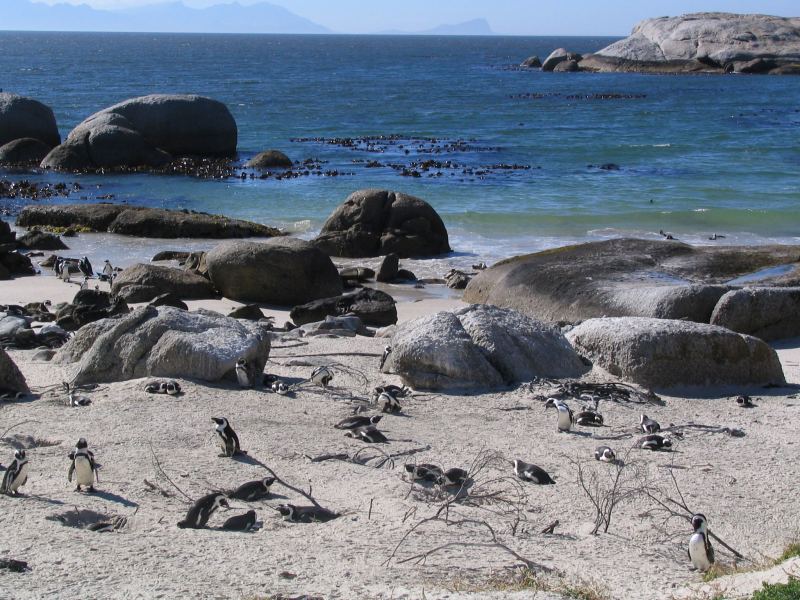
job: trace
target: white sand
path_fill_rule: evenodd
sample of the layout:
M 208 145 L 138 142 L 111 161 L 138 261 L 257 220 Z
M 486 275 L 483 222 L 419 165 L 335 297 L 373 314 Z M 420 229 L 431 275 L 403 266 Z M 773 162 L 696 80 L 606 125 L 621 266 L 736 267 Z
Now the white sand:
M 467 468 L 484 450 L 537 463 L 556 476 L 557 486 L 525 485 L 515 536 L 511 532 L 514 518 L 496 514 L 500 506 L 454 506 L 449 516 L 489 522 L 500 540 L 521 555 L 562 572 L 566 581 L 599 587 L 607 598 L 634 599 L 685 597 L 685 587 L 701 579 L 689 570 L 685 547 L 691 530 L 685 521 L 671 520 L 662 531 L 663 515 L 650 514 L 654 503 L 643 499 L 618 507 L 609 534 L 590 535 L 594 511 L 576 481 L 576 470 L 568 459 L 587 459 L 589 469 L 604 474 L 613 468 L 590 460 L 599 435 L 633 434 L 640 410 L 637 405 L 600 405 L 609 427 L 602 430 L 581 429 L 579 434 L 557 434 L 554 414 L 522 390 L 471 396 L 419 396 L 404 403 L 404 416 L 385 416 L 380 425 L 392 442 L 383 449 L 390 454 L 430 446 L 429 451 L 396 460 L 395 468 L 379 469 L 338 461 L 312 463 L 306 456 L 355 451 L 369 446 L 346 438 L 331 425 L 352 412 L 348 394 L 360 396 L 377 383 L 398 380 L 379 374 L 377 365 L 385 340 L 358 337 L 341 339 L 275 340 L 267 372 L 305 380 L 312 366 L 287 366 L 290 360 L 332 364 L 336 375 L 330 392 L 305 386 L 293 399 L 262 391 L 181 381 L 185 394 L 176 398 L 144 393 L 142 380 L 109 384 L 87 394 L 93 401 L 89 408 L 66 408 L 55 391 L 66 376 L 66 367 L 31 361 L 32 351 L 10 351 L 40 399 L 0 406 L 0 432 L 22 421 L 5 436 L 27 435 L 53 444 L 29 449 L 30 478 L 21 498 L 0 497 L 0 556 L 28 560 L 33 572 L 21 575 L 0 571 L 0 598 L 262 598 L 276 593 L 317 595 L 327 598 L 531 598 L 531 594 L 490 594 L 515 560 L 497 548 L 455 547 L 431 556 L 425 564 L 385 562 L 413 524 L 433 515 L 440 504 L 415 491 L 402 478 L 402 464 L 415 461 Z M 800 503 L 796 502 L 800 472 L 800 400 L 784 390 L 761 390 L 754 409 L 739 409 L 730 398 L 699 400 L 665 397 L 666 405 L 647 407 L 647 413 L 663 425 L 692 423 L 742 428 L 747 434 L 742 439 L 688 428 L 672 454 L 633 451 L 627 460 L 641 469 L 655 487 L 676 498 L 666 467 L 671 464 L 689 507 L 706 514 L 713 532 L 750 558 L 774 557 L 800 536 Z M 266 475 L 259 465 L 217 457 L 210 416 L 228 416 L 250 456 L 261 461 L 344 516 L 325 524 L 286 524 L 270 507 L 284 501 L 307 504 L 293 492 L 275 488 L 283 497 L 253 505 L 264 528 L 251 534 L 216 531 L 225 518 L 248 507 L 235 501 L 237 510 L 213 516 L 208 530 L 182 530 L 175 527 L 189 506 L 155 468 L 150 444 L 168 476 L 192 498 Z M 411 535 L 396 556 L 400 560 L 450 541 L 485 543 L 488 539 L 482 527 L 446 527 L 433 522 Z M 102 467 L 97 495 L 76 493 L 67 481 L 68 453 L 80 436 L 86 437 Z M 25 278 L 0 284 L 0 303 L 71 299 L 75 292 L 53 278 Z M 102 534 L 71 528 L 47 518 L 79 508 L 129 517 L 128 526 L 119 532 Z M 779 352 L 789 381 L 800 383 L 800 340 L 783 343 Z M 452 301 L 427 300 L 398 306 L 402 319 L 458 305 Z M 476 477 L 481 484 L 510 474 L 503 464 Z M 202 304 L 225 312 L 238 304 L 226 300 Z M 606 443 L 623 453 L 636 436 Z M 561 522 L 554 536 L 537 533 L 557 518 Z M 144 478 L 165 488 L 171 498 L 147 489 Z M 11 447 L 0 443 L 0 462 L 11 462 Z M 730 556 L 716 543 L 719 562 L 731 564 Z M 499 411 L 512 406 L 530 406 L 530 410 Z M 501 480 L 492 489 L 514 490 Z M 273 312 L 280 323 L 286 312 Z

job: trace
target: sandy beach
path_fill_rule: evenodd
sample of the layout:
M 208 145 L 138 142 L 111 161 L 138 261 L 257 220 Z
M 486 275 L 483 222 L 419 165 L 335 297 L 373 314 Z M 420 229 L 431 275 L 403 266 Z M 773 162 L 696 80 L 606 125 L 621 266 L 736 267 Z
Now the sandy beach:
M 377 370 L 385 339 L 315 337 L 299 339 L 276 334 L 266 371 L 298 384 L 293 396 L 280 396 L 260 387 L 251 389 L 181 380 L 182 396 L 148 395 L 142 379 L 101 385 L 85 393 L 92 405 L 81 408 L 66 407 L 60 383 L 71 378 L 73 366 L 34 361 L 34 351 L 9 351 L 35 394 L 32 399 L 2 405 L 3 463 L 11 462 L 13 444 L 27 446 L 31 472 L 22 497 L 0 497 L 0 524 L 6 532 L 0 556 L 28 561 L 30 573 L 0 573 L 0 596 L 8 598 L 317 598 L 533 598 L 569 597 L 623 599 L 708 598 L 699 574 L 690 571 L 685 549 L 692 528 L 683 519 L 668 518 L 649 497 L 639 494 L 616 507 L 609 532 L 593 535 L 594 509 L 577 480 L 577 463 L 605 483 L 615 468 L 592 459 L 595 446 L 611 444 L 636 473 L 637 483 L 659 497 L 677 498 L 676 481 L 687 506 L 708 516 L 711 531 L 749 560 L 738 560 L 716 543 L 719 564 L 760 570 L 800 536 L 800 509 L 795 502 L 800 404 L 795 387 L 800 381 L 800 339 L 781 343 L 778 349 L 789 387 L 750 390 L 756 407 L 741 410 L 730 396 L 698 399 L 662 396 L 663 404 L 606 403 L 600 406 L 607 427 L 559 434 L 552 411 L 544 411 L 535 391 L 525 387 L 476 395 L 415 394 L 404 401 L 402 414 L 384 416 L 381 426 L 390 442 L 378 448 L 347 438 L 331 426 L 368 398 L 374 385 L 401 382 Z M 238 500 L 212 517 L 207 530 L 178 529 L 192 499 L 266 476 L 265 464 L 287 483 L 312 493 L 320 504 L 342 515 L 329 523 L 290 523 L 273 510 L 280 503 L 310 504 L 298 494 L 275 484 L 273 498 L 249 505 Z M 473 493 L 486 493 L 484 502 L 450 502 L 447 513 L 451 526 L 433 518 L 448 499 L 447 493 L 407 482 L 403 465 L 417 461 L 474 471 Z M 70 299 L 76 288 L 50 277 L 19 278 L 0 285 L 0 304 Z M 101 466 L 96 494 L 77 493 L 67 479 L 68 455 L 79 437 L 86 437 Z M 676 432 L 674 453 L 630 450 L 641 411 Z M 240 459 L 219 458 L 210 417 L 227 416 L 248 453 Z M 509 462 L 517 458 L 538 464 L 555 477 L 556 486 L 525 484 L 514 479 Z M 461 305 L 459 301 L 429 299 L 398 304 L 400 321 Z M 64 525 L 78 511 L 84 519 L 127 517 L 125 526 L 109 534 Z M 751 574 L 722 578 L 705 585 L 730 586 L 726 598 L 747 597 L 765 576 Z M 253 508 L 263 526 L 253 534 L 218 530 L 224 519 Z M 520 562 L 494 542 L 553 572 L 519 584 Z M 313 367 L 324 364 L 333 368 L 334 380 L 327 390 L 306 382 Z M 188 302 L 225 313 L 239 303 L 219 300 Z M 368 462 L 311 459 L 328 454 L 345 454 Z M 412 558 L 447 544 L 453 544 L 419 561 Z M 594 370 L 586 380 L 610 380 L 608 375 Z M 774 573 L 798 572 L 797 560 Z M 264 310 L 282 323 L 286 312 Z M 554 534 L 539 533 L 557 519 Z M 721 428 L 745 432 L 736 438 Z

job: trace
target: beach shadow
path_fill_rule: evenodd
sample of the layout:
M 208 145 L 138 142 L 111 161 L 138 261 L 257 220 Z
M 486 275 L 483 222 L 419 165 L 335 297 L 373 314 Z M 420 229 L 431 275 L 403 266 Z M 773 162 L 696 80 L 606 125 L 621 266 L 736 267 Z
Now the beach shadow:
M 112 502 L 118 503 L 126 507 L 137 508 L 138 504 L 127 499 L 117 494 L 111 492 L 105 491 L 96 491 L 90 495 Z
M 243 452 L 240 452 L 229 458 L 235 461 L 244 464 L 250 465 L 263 466 L 263 464 L 257 459 Z
M 570 431 L 565 433 L 581 437 L 593 437 L 593 432 L 585 431 L 581 431 L 570 430 Z
M 31 500 L 57 506 L 66 504 L 62 501 L 38 495 L 28 495 L 21 493 L 16 496 L 6 496 L 12 498 L 19 498 L 25 500 Z

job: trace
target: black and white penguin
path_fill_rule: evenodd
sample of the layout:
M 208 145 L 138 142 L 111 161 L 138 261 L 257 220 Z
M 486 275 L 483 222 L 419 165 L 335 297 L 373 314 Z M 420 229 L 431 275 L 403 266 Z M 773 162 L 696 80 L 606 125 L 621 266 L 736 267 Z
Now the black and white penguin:
M 438 482 L 441 485 L 446 487 L 455 486 L 463 486 L 469 479 L 469 474 L 465 469 L 457 468 L 452 468 L 445 471 L 440 478 Z
M 421 463 L 423 464 L 408 464 L 404 465 L 405 470 L 410 476 L 413 481 L 425 481 L 437 483 L 443 475 L 443 470 L 438 466 L 431 464 Z
M 412 392 L 407 386 L 399 386 L 392 384 L 388 384 L 375 387 L 374 390 L 374 398 L 377 400 L 381 393 L 387 392 L 396 398 L 405 398 Z
M 14 453 L 14 459 L 6 470 L 0 488 L 0 493 L 10 495 L 18 495 L 18 489 L 26 484 L 28 475 L 29 464 L 24 449 L 17 449 Z
M 250 372 L 250 367 L 247 360 L 244 358 L 240 358 L 237 362 L 235 367 L 236 377 L 241 388 L 248 388 L 253 386 L 253 379 Z
M 754 406 L 753 402 L 751 397 L 747 395 L 741 395 L 736 397 L 736 401 L 737 405 L 743 408 L 753 408 Z
M 601 427 L 604 423 L 604 419 L 602 415 L 595 410 L 584 406 L 583 409 L 575 415 L 575 424 L 582 426 L 595 427 Z
M 659 432 L 661 428 L 658 422 L 648 417 L 644 414 L 641 414 L 640 424 L 642 432 L 648 434 L 654 434 Z
M 299 507 L 291 504 L 282 504 L 277 507 L 277 511 L 288 521 L 308 523 L 315 522 L 326 522 L 337 518 L 339 515 L 322 507 L 314 506 L 303 506 Z
M 271 388 L 273 392 L 282 395 L 287 395 L 290 391 L 288 386 L 284 381 L 277 380 L 272 383 Z
M 391 346 L 387 345 L 384 349 L 380 362 L 379 366 L 379 370 L 382 370 L 386 361 L 392 350 Z
M 105 259 L 103 268 L 101 272 L 97 274 L 99 279 L 102 281 L 111 282 L 113 278 L 114 274 L 114 269 L 109 260 Z
M 61 383 L 67 394 L 68 398 L 68 402 L 71 407 L 83 407 L 88 406 L 93 402 L 87 397 L 83 396 L 79 396 L 71 386 L 66 382 Z
M 333 426 L 337 429 L 354 429 L 359 427 L 363 427 L 371 425 L 376 425 L 382 419 L 382 415 L 365 416 L 363 415 L 356 415 L 345 418 Z
M 190 528 L 199 529 L 205 527 L 213 513 L 220 507 L 230 508 L 226 496 L 219 492 L 215 492 L 202 497 L 195 502 L 189 510 L 185 518 L 176 524 L 180 528 Z
M 595 449 L 594 455 L 596 460 L 603 462 L 612 463 L 616 461 L 616 456 L 614 450 L 607 446 L 600 446 Z
M 344 435 L 354 439 L 358 439 L 367 443 L 388 443 L 388 440 L 383 433 L 378 430 L 374 425 L 370 425 L 356 428 L 346 432 Z
M 173 380 L 165 382 L 164 389 L 165 393 L 169 395 L 175 396 L 180 394 L 181 390 L 180 386 L 178 382 Z
M 250 531 L 256 527 L 257 517 L 255 510 L 250 510 L 246 513 L 234 516 L 226 520 L 221 527 L 223 530 L 238 531 Z
M 162 393 L 162 382 L 156 381 L 151 381 L 146 383 L 144 387 L 144 391 L 151 394 Z
M 275 477 L 267 477 L 263 479 L 248 482 L 241 485 L 235 490 L 229 494 L 230 499 L 240 500 L 246 502 L 253 502 L 265 499 L 269 497 L 271 485 L 275 482 Z
M 93 276 L 94 272 L 93 271 L 92 266 L 87 256 L 85 256 L 78 262 L 78 267 L 80 271 L 87 279 Z
M 76 491 L 81 491 L 81 487 L 87 487 L 89 492 L 95 492 L 93 484 L 95 480 L 99 483 L 99 479 L 98 468 L 95 462 L 93 453 L 88 448 L 88 444 L 85 438 L 80 438 L 76 445 L 75 449 L 68 455 L 71 460 L 71 464 L 68 473 L 68 481 L 71 482 L 74 474 L 76 478 Z
M 384 391 L 379 394 L 377 401 L 381 406 L 382 412 L 396 414 L 402 412 L 402 407 L 397 397 L 388 391 Z
M 328 386 L 333 378 L 333 372 L 326 366 L 322 366 L 315 368 L 312 372 L 310 379 L 311 382 L 324 388 Z
M 521 461 L 516 458 L 513 462 L 514 472 L 517 477 L 525 481 L 529 481 L 541 485 L 555 484 L 556 483 L 546 471 L 539 466 Z
M 232 457 L 241 453 L 239 438 L 231 426 L 226 418 L 222 417 L 221 418 L 213 417 L 211 419 L 215 424 L 215 430 L 218 436 L 218 441 L 223 453 L 219 456 L 226 457 Z
M 544 405 L 544 409 L 546 410 L 551 407 L 555 407 L 558 413 L 557 428 L 558 432 L 569 432 L 574 421 L 574 416 L 572 411 L 567 404 L 560 400 L 552 397 L 547 399 Z
M 706 517 L 702 514 L 698 513 L 692 516 L 691 522 L 694 532 L 690 538 L 688 546 L 688 556 L 694 568 L 700 571 L 705 572 L 709 570 L 715 561 L 714 549 L 709 540 Z
M 665 450 L 671 448 L 672 442 L 670 438 L 655 434 L 651 434 L 644 436 L 638 440 L 638 444 L 641 449 L 645 449 L 653 451 Z

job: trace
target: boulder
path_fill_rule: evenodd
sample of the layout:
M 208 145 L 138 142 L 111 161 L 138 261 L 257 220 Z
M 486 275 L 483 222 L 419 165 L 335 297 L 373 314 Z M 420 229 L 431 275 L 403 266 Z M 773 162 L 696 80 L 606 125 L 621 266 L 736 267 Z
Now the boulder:
M 4 312 L 0 312 L 0 338 L 13 338 L 21 329 L 30 329 L 30 324 L 29 319 L 12 314 L 8 314 Z
M 369 288 L 364 288 L 354 293 L 317 300 L 294 307 L 289 316 L 295 324 L 299 326 L 304 324 L 323 320 L 327 316 L 333 316 L 354 315 L 359 317 L 363 323 L 370 326 L 381 327 L 397 323 L 397 313 L 395 301 L 388 293 Z
M 708 323 L 719 298 L 732 287 L 726 283 L 738 276 L 756 272 L 763 268 L 796 263 L 800 248 L 791 246 L 725 247 L 693 247 L 677 241 L 627 239 L 623 238 L 563 247 L 504 260 L 481 272 L 472 279 L 465 290 L 464 301 L 491 304 L 517 309 L 535 318 L 553 322 L 574 322 L 602 316 L 635 316 L 690 320 Z
M 30 393 L 24 376 L 14 362 L 5 351 L 0 346 L 0 394 L 11 393 L 11 394 L 20 393 L 26 394 Z
M 16 233 L 11 231 L 10 225 L 7 222 L 0 219 L 0 244 L 14 244 L 16 241 Z
M 578 61 L 574 60 L 567 60 L 558 63 L 552 70 L 555 72 L 577 72 L 579 69 L 579 65 Z
M 15 251 L 8 252 L 6 251 L 0 251 L 0 279 L 7 279 L 12 276 L 19 275 L 32 275 L 36 274 L 36 269 L 34 268 L 30 258 Z
M 0 146 L 0 165 L 38 165 L 51 149 L 52 147 L 37 139 L 28 137 L 14 140 Z
M 328 256 L 308 242 L 292 238 L 278 238 L 263 243 L 238 241 L 219 244 L 206 254 L 206 263 L 211 283 L 227 298 L 246 302 L 269 303 L 285 306 L 292 306 L 341 294 L 342 283 L 335 266 Z
M 427 202 L 416 197 L 397 192 L 373 189 L 355 191 L 331 215 L 324 224 L 318 237 L 314 240 L 314 244 L 329 255 L 355 258 L 376 256 L 395 253 L 401 258 L 438 255 L 451 251 L 445 226 L 438 214 Z
M 246 168 L 260 169 L 277 168 L 290 168 L 293 164 L 291 159 L 282 152 L 277 150 L 268 150 L 260 153 L 245 163 Z
M 365 282 L 375 278 L 376 274 L 374 270 L 366 267 L 347 267 L 339 270 L 339 274 L 340 276 L 346 284 L 359 283 Z
M 723 386 L 744 386 L 786 383 L 777 353 L 762 340 L 713 325 L 676 320 L 630 317 L 592 319 L 585 321 L 568 332 L 567 337 L 577 351 L 614 376 L 648 388 L 667 388 Z
M 34 250 L 57 250 L 68 249 L 68 246 L 62 241 L 60 237 L 51 233 L 41 231 L 34 229 L 26 233 L 17 239 L 20 246 L 25 249 Z
M 185 263 L 191 253 L 187 251 L 174 251 L 169 250 L 165 251 L 161 251 L 155 254 L 151 259 L 152 262 L 167 261 L 177 261 L 180 263 Z
M 556 66 L 563 62 L 572 61 L 579 62 L 582 58 L 580 54 L 570 52 L 564 48 L 558 48 L 552 52 L 544 61 L 541 67 L 543 71 L 551 71 L 555 70 Z
M 326 316 L 323 321 L 312 322 L 305 324 L 298 328 L 293 330 L 289 335 L 302 336 L 329 335 L 349 337 L 354 337 L 359 334 L 366 335 L 369 333 L 361 320 L 356 316 Z
M 17 225 L 24 227 L 42 226 L 59 227 L 78 226 L 89 230 L 141 237 L 170 238 L 216 238 L 270 237 L 284 235 L 279 230 L 261 224 L 204 213 L 181 210 L 172 210 L 103 203 L 93 204 L 55 205 L 46 206 L 34 205 L 24 207 L 17 219 Z
M 74 331 L 89 323 L 130 312 L 126 301 L 117 296 L 113 296 L 107 292 L 98 290 L 86 289 L 77 292 L 72 302 L 59 308 L 56 313 L 56 325 L 68 331 Z
M 206 278 L 208 278 L 208 268 L 206 262 L 206 252 L 204 251 L 190 252 L 183 265 L 183 268 L 189 271 L 193 272 Z
M 215 297 L 214 289 L 207 279 L 189 271 L 173 267 L 139 263 L 125 269 L 115 278 L 111 290 L 111 294 L 119 296 L 128 302 L 148 302 L 165 293 L 171 293 L 182 299 L 205 299 Z
M 610 45 L 594 54 L 593 58 L 609 59 L 607 70 L 616 70 L 613 65 L 621 63 L 625 70 L 636 70 L 635 65 L 640 64 L 645 71 L 658 64 L 672 65 L 673 70 L 679 72 L 684 71 L 684 65 L 705 65 L 707 69 L 723 72 L 728 64 L 763 59 L 775 62 L 772 68 L 800 61 L 800 18 L 794 17 L 790 18 L 753 14 L 711 13 L 696 13 L 673 17 L 650 18 L 640 22 L 634 27 L 631 35 Z
M 127 100 L 92 115 L 71 131 L 64 143 L 52 150 L 41 163 L 41 167 L 66 170 L 91 170 L 122 167 L 159 167 L 176 157 L 190 156 L 203 157 L 226 157 L 236 155 L 237 129 L 235 121 L 225 105 L 215 100 L 194 95 L 170 95 L 156 94 Z
M 33 138 L 52 148 L 60 143 L 60 136 L 53 111 L 48 107 L 35 100 L 10 93 L 0 92 L 0 147 L 12 141 L 24 138 Z
M 400 375 L 405 383 L 416 389 L 451 390 L 472 390 L 501 387 L 517 382 L 531 381 L 536 377 L 561 378 L 580 376 L 588 369 L 556 328 L 530 318 L 515 311 L 484 305 L 473 305 L 454 312 L 441 312 L 398 325 L 391 342 L 391 351 L 381 371 Z
M 265 316 L 258 305 L 254 304 L 249 304 L 236 308 L 227 315 L 232 318 L 249 320 L 254 321 L 258 321 L 266 317 Z
M 538 55 L 534 55 L 521 62 L 520 66 L 524 68 L 542 68 L 542 63 Z
M 472 278 L 462 271 L 456 269 L 452 269 L 444 276 L 444 280 L 447 287 L 451 289 L 465 289 Z
M 711 317 L 711 324 L 718 325 L 737 332 L 754 336 L 767 341 L 800 336 L 800 287 L 790 287 L 762 288 L 758 287 L 730 291 L 721 297 L 715 308 Z
M 188 310 L 188 306 L 174 293 L 168 292 L 155 297 L 148 304 L 155 307 L 162 306 L 169 306 L 183 310 Z
M 224 317 L 185 311 L 171 307 L 144 306 L 125 316 L 98 321 L 81 328 L 71 340 L 60 349 L 53 360 L 58 363 L 79 363 L 74 383 L 110 382 L 150 376 L 196 379 L 213 382 L 234 374 L 236 363 L 241 358 L 246 359 L 256 374 L 262 372 L 269 354 L 270 340 L 268 331 L 254 323 Z
M 376 276 L 376 281 L 381 282 L 389 282 L 393 281 L 397 278 L 399 270 L 399 257 L 394 253 L 389 253 L 383 258 Z

